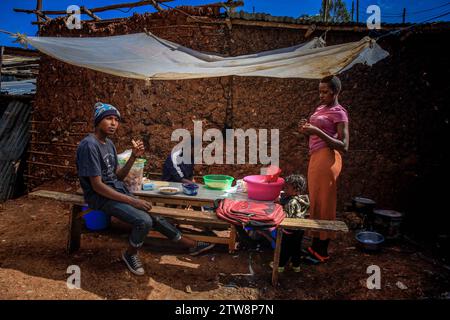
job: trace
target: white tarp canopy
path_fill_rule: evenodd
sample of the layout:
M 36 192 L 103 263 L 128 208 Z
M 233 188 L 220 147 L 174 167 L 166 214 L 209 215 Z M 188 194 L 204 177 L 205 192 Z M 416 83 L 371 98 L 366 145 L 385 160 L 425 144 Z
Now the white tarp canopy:
M 151 34 L 138 33 L 134 34 L 106 37 L 86 37 L 82 38 L 66 37 L 27 37 L 26 39 L 33 47 L 50 56 L 71 64 L 119 76 L 140 79 L 149 79 L 172 80 L 227 76 L 231 75 L 244 76 L 256 76 L 286 78 L 302 78 L 319 79 L 326 75 L 339 73 L 350 68 L 356 63 L 371 65 L 386 57 L 388 53 L 384 50 L 373 40 L 367 36 L 359 41 L 330 46 L 326 46 L 322 38 L 316 38 L 308 42 L 296 46 L 248 55 L 233 57 L 226 57 L 199 52 L 157 37 Z

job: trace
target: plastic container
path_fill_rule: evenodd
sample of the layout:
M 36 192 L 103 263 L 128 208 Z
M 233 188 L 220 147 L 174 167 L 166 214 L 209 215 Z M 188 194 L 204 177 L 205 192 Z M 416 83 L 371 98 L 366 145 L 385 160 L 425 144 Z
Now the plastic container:
M 360 247 L 365 251 L 378 252 L 381 248 L 381 246 L 384 241 L 384 237 L 380 234 L 376 232 L 368 231 L 364 231 L 358 233 L 355 238 L 359 243 Z
M 147 191 L 151 191 L 155 189 L 156 187 L 157 186 L 153 183 L 143 183 L 142 188 L 142 190 Z
M 375 209 L 373 210 L 375 218 L 374 219 L 374 228 L 382 234 L 388 240 L 395 240 L 400 238 L 401 234 L 400 230 L 403 218 L 403 214 L 399 212 L 392 210 Z
M 226 190 L 230 188 L 234 179 L 233 177 L 226 175 L 206 175 L 204 176 L 203 177 L 204 183 L 205 183 L 207 187 L 213 189 Z
M 265 175 L 266 177 L 266 182 L 276 182 L 282 170 L 279 167 L 271 165 L 265 169 L 266 171 Z
M 111 220 L 111 216 L 101 211 L 97 210 L 93 210 L 83 216 L 83 218 L 85 221 L 86 228 L 94 231 L 106 229 L 110 226 Z M 83 211 L 90 209 L 87 207 L 82 207 Z
M 142 159 L 138 158 L 140 159 L 136 159 L 130 171 L 124 180 L 124 183 L 127 187 L 130 192 L 136 192 L 141 190 L 142 189 L 143 181 L 144 176 L 143 176 L 146 159 Z M 119 167 L 123 167 L 126 163 L 128 159 L 123 159 L 119 160 Z
M 248 199 L 267 201 L 273 201 L 278 198 L 283 187 L 285 182 L 283 178 L 278 178 L 276 182 L 266 182 L 266 175 L 253 175 L 244 177 L 244 180 L 247 184 Z
M 182 183 L 183 193 L 190 196 L 194 196 L 198 194 L 198 192 L 199 186 L 196 184 Z

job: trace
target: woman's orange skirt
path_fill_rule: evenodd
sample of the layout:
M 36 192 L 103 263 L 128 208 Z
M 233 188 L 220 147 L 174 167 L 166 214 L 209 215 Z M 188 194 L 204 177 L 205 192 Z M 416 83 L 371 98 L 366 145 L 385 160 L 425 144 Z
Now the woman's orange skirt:
M 338 151 L 327 148 L 323 148 L 316 151 L 311 154 L 308 169 L 308 187 L 310 202 L 310 219 L 327 220 L 336 220 L 336 211 L 337 191 L 336 182 L 342 167 L 342 159 L 340 154 Z M 335 233 L 323 231 L 317 232 L 312 231 L 307 234 L 312 237 L 318 237 L 322 240 L 335 238 Z

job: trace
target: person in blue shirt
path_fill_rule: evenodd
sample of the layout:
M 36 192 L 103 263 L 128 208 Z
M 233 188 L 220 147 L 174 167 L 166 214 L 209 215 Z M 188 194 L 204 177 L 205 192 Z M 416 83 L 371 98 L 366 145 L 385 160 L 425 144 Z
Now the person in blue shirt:
M 190 161 L 183 161 L 183 149 L 173 150 L 170 155 L 166 159 L 163 168 L 163 173 L 161 179 L 164 181 L 186 183 L 189 184 L 193 183 L 194 167 L 194 144 L 192 139 L 190 147 L 191 154 Z
M 109 104 L 99 102 L 95 104 L 94 123 L 95 130 L 81 141 L 77 149 L 76 162 L 78 174 L 85 200 L 91 209 L 102 211 L 132 225 L 132 229 L 129 239 L 129 245 L 127 250 L 123 252 L 122 258 L 131 272 L 137 275 L 141 275 L 145 273 L 143 265 L 138 256 L 138 249 L 142 246 L 149 231 L 155 229 L 170 239 L 188 248 L 192 256 L 213 248 L 214 244 L 197 241 L 184 237 L 180 231 L 163 218 L 152 214 L 152 207 L 149 202 L 134 197 L 129 191 L 123 181 L 128 174 L 133 164 L 137 158 L 143 156 L 145 150 L 142 141 L 132 142 L 133 144 L 131 156 L 123 168 L 119 169 L 116 148 L 110 139 L 115 133 L 118 128 L 121 115 L 115 107 Z

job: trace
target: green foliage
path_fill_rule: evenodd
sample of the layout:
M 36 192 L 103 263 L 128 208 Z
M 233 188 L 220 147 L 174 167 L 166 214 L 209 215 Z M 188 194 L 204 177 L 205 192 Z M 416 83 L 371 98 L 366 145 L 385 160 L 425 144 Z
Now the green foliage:
M 322 0 L 322 3 L 320 11 L 320 21 L 325 22 L 346 22 L 350 21 L 350 15 L 345 4 L 343 0 Z

